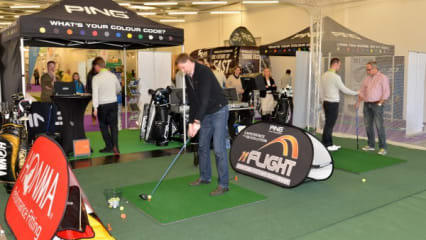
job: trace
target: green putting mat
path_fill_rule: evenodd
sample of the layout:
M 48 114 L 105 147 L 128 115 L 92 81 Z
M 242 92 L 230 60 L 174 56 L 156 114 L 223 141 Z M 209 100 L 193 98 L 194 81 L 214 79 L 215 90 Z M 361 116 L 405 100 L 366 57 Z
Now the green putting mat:
M 144 142 L 140 140 L 139 134 L 140 134 L 139 130 L 129 130 L 127 129 L 119 131 L 119 148 L 121 153 L 124 154 L 140 152 L 177 148 L 181 147 L 183 143 L 177 142 L 171 142 L 166 146 L 158 146 L 154 144 Z M 101 133 L 98 131 L 94 132 L 87 132 L 86 135 L 90 140 L 90 143 L 94 153 L 89 157 L 93 158 L 111 155 L 114 155 L 111 153 L 100 153 L 99 150 L 103 149 L 105 146 Z M 80 158 L 69 157 L 69 161 L 70 160 L 84 159 L 88 157 L 78 157 Z
M 334 163 L 334 167 L 340 169 L 356 173 L 360 173 L 393 165 L 401 163 L 406 161 L 397 158 L 386 156 L 381 156 L 374 152 L 365 152 L 361 150 L 357 151 L 355 150 L 343 148 L 330 154 L 333 156 Z
M 208 184 L 192 187 L 187 184 L 197 179 L 198 175 L 193 175 L 167 180 L 165 180 L 150 201 L 142 200 L 138 197 L 140 193 L 150 193 L 157 182 L 153 182 L 144 184 L 133 185 L 120 188 L 122 192 L 122 196 L 137 207 L 163 224 L 174 222 L 185 219 L 239 206 L 266 199 L 265 196 L 246 189 L 237 185 L 231 183 L 229 187 L 230 191 L 225 194 L 218 196 L 212 197 L 208 194 L 215 189 L 217 180 L 212 178 L 212 184 Z

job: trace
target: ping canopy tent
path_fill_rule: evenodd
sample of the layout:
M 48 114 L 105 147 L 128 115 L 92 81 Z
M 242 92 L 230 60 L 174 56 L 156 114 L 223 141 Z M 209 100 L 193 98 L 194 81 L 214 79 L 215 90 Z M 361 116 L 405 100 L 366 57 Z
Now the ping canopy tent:
M 0 60 L 0 73 L 2 88 L 2 100 L 9 100 L 12 94 L 21 91 L 25 94 L 24 46 L 77 48 L 98 49 L 140 49 L 183 45 L 183 29 L 173 27 L 161 24 L 139 16 L 134 12 L 120 6 L 111 0 L 63 0 L 38 13 L 21 17 L 11 26 L 1 33 Z
M 323 20 L 322 43 L 322 54 L 330 54 L 334 56 L 375 56 L 394 55 L 394 46 L 377 42 L 364 37 L 341 25 L 329 17 L 324 17 Z M 310 27 L 307 27 L 299 32 L 282 40 L 261 46 L 260 49 L 262 55 L 277 56 L 295 56 L 297 51 L 310 51 L 311 35 Z

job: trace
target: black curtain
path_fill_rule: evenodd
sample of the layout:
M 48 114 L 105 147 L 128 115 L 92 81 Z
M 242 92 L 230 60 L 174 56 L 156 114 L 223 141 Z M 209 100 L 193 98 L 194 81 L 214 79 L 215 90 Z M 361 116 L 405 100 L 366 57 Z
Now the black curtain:
M 21 66 L 19 37 L 5 42 L 1 43 L 0 52 L 1 61 L 0 62 L 0 75 L 2 95 L 2 101 L 6 101 L 11 100 L 11 95 L 18 92 L 22 91 Z

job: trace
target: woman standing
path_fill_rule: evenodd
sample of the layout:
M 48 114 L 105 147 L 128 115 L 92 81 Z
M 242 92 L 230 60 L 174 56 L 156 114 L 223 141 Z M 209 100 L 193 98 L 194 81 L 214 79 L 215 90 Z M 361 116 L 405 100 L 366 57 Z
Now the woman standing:
M 80 73 L 74 72 L 72 76 L 73 81 L 75 84 L 76 93 L 83 93 L 85 92 L 83 83 L 81 82 L 79 74 Z
M 270 120 L 272 112 L 273 112 L 275 107 L 276 103 L 274 99 L 273 94 L 277 89 L 275 82 L 272 78 L 271 75 L 270 70 L 269 68 L 265 68 L 263 72 L 263 78 L 265 85 L 265 90 L 261 90 L 260 92 L 261 102 L 261 108 L 262 120 L 265 121 Z
M 242 101 L 242 95 L 244 92 L 244 88 L 243 90 L 241 80 L 240 78 L 241 68 L 237 65 L 234 69 L 233 74 L 229 76 L 225 83 L 226 88 L 235 88 L 237 92 L 238 96 L 238 101 Z M 236 135 L 234 127 L 234 124 L 237 118 L 235 115 L 239 113 L 237 111 L 233 111 L 229 113 L 228 126 L 228 131 L 231 138 L 232 140 Z

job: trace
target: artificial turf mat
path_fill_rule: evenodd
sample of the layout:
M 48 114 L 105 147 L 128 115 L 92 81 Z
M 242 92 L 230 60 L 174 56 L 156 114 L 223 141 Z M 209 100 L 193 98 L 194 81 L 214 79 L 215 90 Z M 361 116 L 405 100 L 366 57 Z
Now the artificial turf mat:
M 235 184 L 230 183 L 230 191 L 225 194 L 213 197 L 208 194 L 215 189 L 217 180 L 212 178 L 212 184 L 205 184 L 194 187 L 189 186 L 188 183 L 197 179 L 198 175 L 193 175 L 166 180 L 162 183 L 150 202 L 139 199 L 139 194 L 144 193 L 150 193 L 157 182 L 153 182 L 142 184 L 128 186 L 120 188 L 122 192 L 122 196 L 137 207 L 163 224 L 174 222 L 181 220 L 243 205 L 266 199 L 265 196 L 246 189 Z
M 120 153 L 125 154 L 139 152 L 177 148 L 181 147 L 183 143 L 177 142 L 171 142 L 166 146 L 158 146 L 154 144 L 144 142 L 140 140 L 139 134 L 140 134 L 139 130 L 129 130 L 127 129 L 119 131 L 119 145 Z M 92 146 L 93 152 L 91 158 L 101 157 L 110 155 L 114 155 L 111 153 L 100 153 L 99 150 L 104 149 L 105 145 L 100 131 L 96 131 L 94 132 L 87 132 L 86 135 L 90 140 L 91 148 Z M 78 157 L 80 158 L 69 157 L 69 160 L 74 160 L 88 158 L 86 157 Z
M 334 167 L 340 169 L 356 173 L 361 173 L 393 165 L 401 163 L 406 161 L 400 159 L 388 156 L 381 156 L 376 153 L 372 152 L 366 152 L 359 150 L 360 151 L 349 149 L 343 148 L 339 150 L 331 153 L 333 158 L 334 163 Z

